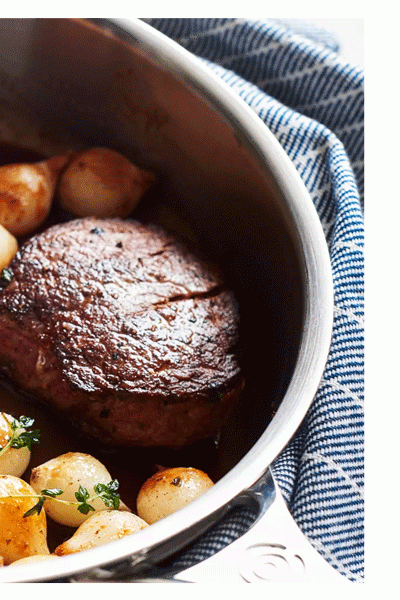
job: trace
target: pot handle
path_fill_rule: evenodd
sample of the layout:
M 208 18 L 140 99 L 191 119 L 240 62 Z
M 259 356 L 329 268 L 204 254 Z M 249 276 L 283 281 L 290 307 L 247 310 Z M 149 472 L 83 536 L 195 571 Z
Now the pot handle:
M 307 583 L 336 583 L 345 584 L 351 582 L 337 570 L 328 564 L 320 554 L 311 545 L 295 523 L 269 469 L 265 476 L 252 491 L 261 508 L 261 514 L 250 529 L 241 537 L 207 559 L 170 577 L 169 581 L 200 583 L 256 583 L 266 582 Z

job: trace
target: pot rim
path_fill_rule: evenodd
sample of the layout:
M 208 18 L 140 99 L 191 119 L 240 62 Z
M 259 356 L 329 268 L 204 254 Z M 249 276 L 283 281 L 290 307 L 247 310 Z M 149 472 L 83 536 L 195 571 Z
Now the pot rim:
M 133 558 L 133 564 L 145 557 L 169 538 L 173 538 L 220 511 L 253 485 L 264 473 L 294 435 L 312 402 L 324 370 L 329 351 L 333 322 L 333 286 L 329 254 L 323 230 L 309 193 L 291 161 L 273 134 L 256 114 L 225 82 L 220 79 L 198 58 L 140 19 L 73 19 L 93 26 L 108 29 L 123 42 L 136 45 L 163 66 L 185 81 L 206 101 L 228 120 L 247 143 L 249 150 L 262 168 L 267 164 L 286 202 L 297 231 L 305 271 L 305 312 L 303 332 L 298 358 L 290 384 L 275 415 L 262 435 L 242 459 L 205 494 L 179 511 L 135 534 L 93 549 L 64 557 L 62 561 L 55 560 L 17 566 L 12 569 L 0 569 L 0 581 L 16 581 L 23 582 L 52 580 L 86 572 L 113 562 L 119 562 Z

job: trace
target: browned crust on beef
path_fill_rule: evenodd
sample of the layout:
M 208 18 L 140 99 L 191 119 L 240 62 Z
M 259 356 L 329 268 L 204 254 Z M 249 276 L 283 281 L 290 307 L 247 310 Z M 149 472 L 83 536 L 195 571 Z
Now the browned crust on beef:
M 232 293 L 226 289 L 219 271 L 197 257 L 177 240 L 162 229 L 132 221 L 86 218 L 55 226 L 29 240 L 22 248 L 12 263 L 13 279 L 0 294 L 0 362 L 13 379 L 74 419 L 85 431 L 107 443 L 135 445 L 155 445 L 178 446 L 215 433 L 244 385 L 235 350 L 238 339 L 238 310 Z

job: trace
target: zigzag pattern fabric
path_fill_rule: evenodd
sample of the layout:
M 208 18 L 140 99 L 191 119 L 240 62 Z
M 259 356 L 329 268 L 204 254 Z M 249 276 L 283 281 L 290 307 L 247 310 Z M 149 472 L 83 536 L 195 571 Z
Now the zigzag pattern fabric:
M 175 19 L 145 19 L 153 26 L 199 57 L 247 103 L 276 136 L 302 177 L 317 210 L 330 252 L 335 294 L 334 325 L 331 349 L 320 386 L 305 420 L 294 439 L 273 464 L 273 470 L 294 519 L 315 548 L 349 580 L 363 582 L 364 534 L 364 418 L 363 406 L 364 384 L 364 253 L 363 201 L 364 101 L 364 79 L 362 70 L 341 60 L 331 36 L 308 31 L 278 21 L 225 18 Z M 179 557 L 179 566 L 186 567 L 205 558 L 243 533 L 253 518 L 249 512 L 236 512 Z

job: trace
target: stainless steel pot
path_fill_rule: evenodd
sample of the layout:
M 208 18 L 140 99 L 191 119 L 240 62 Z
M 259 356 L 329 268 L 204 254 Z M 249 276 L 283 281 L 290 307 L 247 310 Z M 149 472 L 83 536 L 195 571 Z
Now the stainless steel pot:
M 224 268 L 241 304 L 246 352 L 243 360 L 249 387 L 241 407 L 225 429 L 225 442 L 220 451 L 225 453 L 218 481 L 210 491 L 187 507 L 135 535 L 89 551 L 48 562 L 0 569 L 0 581 L 115 580 L 116 575 L 140 573 L 143 565 L 155 564 L 195 539 L 237 503 L 258 498 L 269 482 L 268 467 L 296 432 L 317 390 L 329 349 L 333 314 L 333 294 L 329 256 L 318 216 L 298 173 L 273 135 L 246 104 L 196 58 L 140 20 L 1 19 L 0 26 L 0 133 L 3 140 L 16 142 L 48 154 L 72 147 L 105 145 L 116 148 L 140 164 L 158 173 L 165 204 L 187 224 Z

